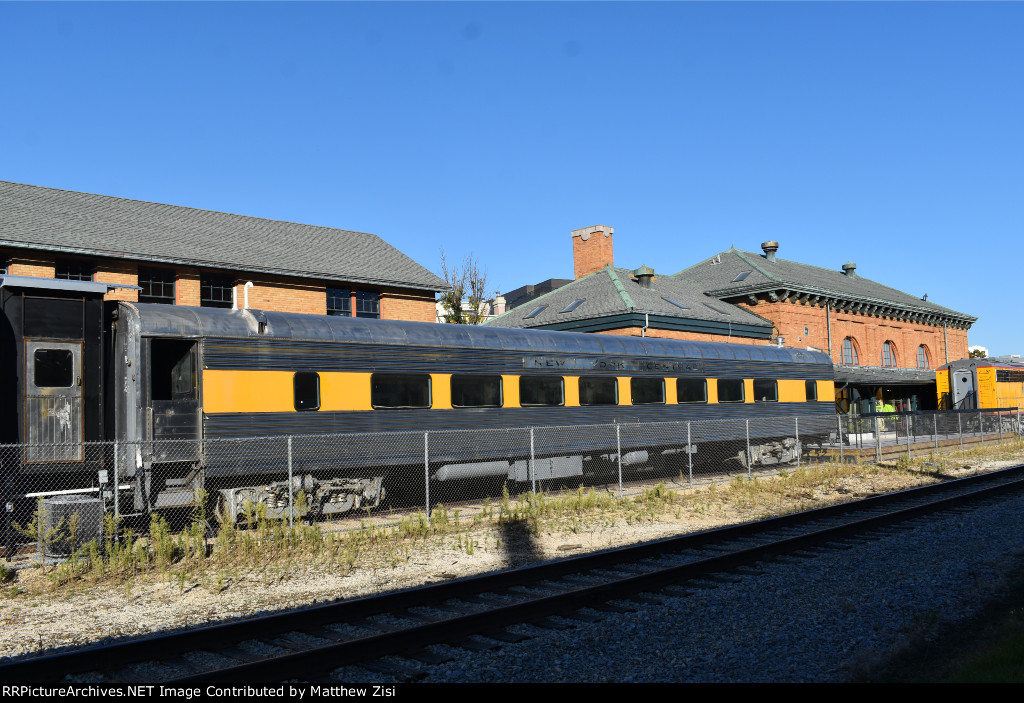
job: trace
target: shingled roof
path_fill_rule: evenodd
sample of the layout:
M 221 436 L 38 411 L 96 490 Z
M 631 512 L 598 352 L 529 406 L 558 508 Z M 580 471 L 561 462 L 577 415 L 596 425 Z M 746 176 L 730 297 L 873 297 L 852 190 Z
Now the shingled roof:
M 977 318 L 935 304 L 855 274 L 855 266 L 848 272 L 823 268 L 740 250 L 734 247 L 677 273 L 674 278 L 695 283 L 709 295 L 725 300 L 767 294 L 773 299 L 804 297 L 819 301 L 829 301 L 835 308 L 863 312 L 875 312 L 895 317 L 905 317 L 958 327 L 970 327 Z M 747 275 L 738 280 L 745 271 Z
M 448 288 L 444 281 L 374 234 L 302 224 L 0 181 L 0 246 L 61 252 L 72 254 L 300 277 L 438 291 Z
M 654 328 L 769 339 L 773 328 L 772 322 L 743 309 L 706 295 L 698 284 L 667 276 L 655 277 L 650 288 L 643 287 L 633 280 L 633 271 L 608 265 L 595 273 L 572 282 L 487 321 L 491 326 L 596 332 L 625 327 L 649 325 Z

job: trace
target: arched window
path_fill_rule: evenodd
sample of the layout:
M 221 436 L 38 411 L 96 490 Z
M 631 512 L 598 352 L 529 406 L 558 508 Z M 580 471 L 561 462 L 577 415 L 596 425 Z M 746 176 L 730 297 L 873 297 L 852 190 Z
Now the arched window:
M 918 369 L 930 369 L 930 359 L 926 345 L 920 345 L 918 349 L 917 362 Z
M 859 359 L 855 343 L 852 337 L 848 337 L 844 339 L 842 346 L 842 364 L 854 366 L 859 365 Z
M 894 368 L 898 366 L 895 348 L 894 344 L 890 341 L 883 342 L 882 353 L 882 366 Z

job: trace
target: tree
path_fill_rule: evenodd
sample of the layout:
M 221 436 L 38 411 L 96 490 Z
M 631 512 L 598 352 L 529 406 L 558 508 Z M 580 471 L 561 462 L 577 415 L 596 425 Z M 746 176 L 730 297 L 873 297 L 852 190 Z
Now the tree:
M 988 351 L 985 347 L 978 345 L 973 345 L 968 348 L 969 354 L 969 358 L 988 358 Z
M 479 324 L 484 320 L 486 312 L 486 270 L 481 271 L 478 260 L 471 254 L 466 255 L 461 265 L 449 266 L 443 248 L 441 254 L 441 264 L 443 277 L 450 289 L 442 293 L 440 299 L 445 309 L 445 321 L 454 324 Z

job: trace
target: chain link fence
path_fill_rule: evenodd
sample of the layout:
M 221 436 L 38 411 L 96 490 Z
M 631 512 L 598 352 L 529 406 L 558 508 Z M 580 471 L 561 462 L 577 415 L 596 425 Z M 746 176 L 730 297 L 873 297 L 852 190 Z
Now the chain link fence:
M 134 522 L 137 534 L 146 532 L 152 512 L 194 519 L 197 509 L 213 530 L 219 520 L 242 521 L 256 517 L 296 521 L 348 516 L 379 516 L 382 511 L 422 511 L 428 520 L 437 506 L 531 492 L 595 487 L 621 497 L 656 482 L 685 486 L 735 475 L 747 475 L 819 461 L 866 462 L 968 448 L 975 445 L 1023 438 L 1020 410 L 1008 410 L 715 420 L 327 435 L 311 435 L 130 443 L 92 443 L 0 446 L 5 516 L 3 535 L 8 551 L 28 542 L 47 541 L 50 554 L 66 553 L 70 545 L 101 537 L 105 515 Z M 74 519 L 79 533 L 69 540 L 66 527 Z

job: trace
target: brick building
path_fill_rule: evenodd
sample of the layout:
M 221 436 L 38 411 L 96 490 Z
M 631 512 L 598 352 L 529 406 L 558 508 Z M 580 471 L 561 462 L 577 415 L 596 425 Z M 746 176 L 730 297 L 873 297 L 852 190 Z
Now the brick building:
M 614 267 L 613 227 L 597 226 L 572 231 L 575 280 L 493 319 L 488 324 L 511 327 L 553 329 L 750 344 L 774 344 L 825 351 L 835 360 L 839 408 L 869 410 L 871 398 L 891 400 L 911 408 L 935 406 L 935 369 L 946 362 L 967 356 L 967 331 L 977 319 L 858 276 L 854 263 L 832 270 L 777 258 L 777 242 L 766 242 L 760 255 L 732 248 L 672 275 L 658 275 L 646 266 L 633 271 Z
M 429 321 L 435 320 L 435 293 L 446 288 L 445 282 L 375 235 L 370 234 L 0 181 L 0 271 L 17 275 L 138 285 L 142 290 L 114 289 L 106 298 L 193 306 L 242 307 L 290 312 Z

